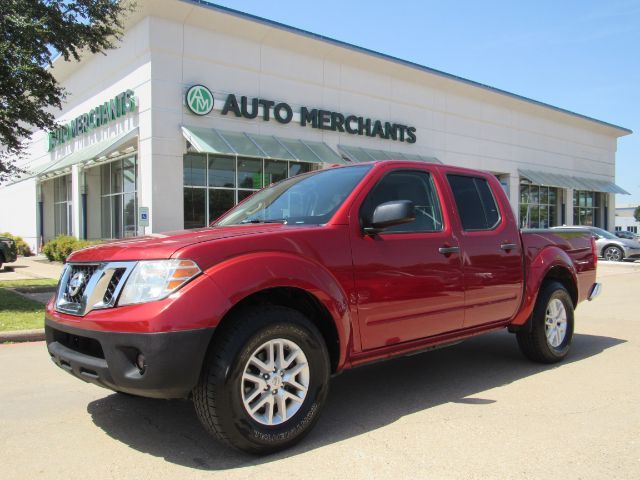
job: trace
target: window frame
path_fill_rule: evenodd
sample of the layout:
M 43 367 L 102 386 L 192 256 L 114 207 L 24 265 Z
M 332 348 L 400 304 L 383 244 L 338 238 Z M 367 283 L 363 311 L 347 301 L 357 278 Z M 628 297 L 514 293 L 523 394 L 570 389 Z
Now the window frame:
M 417 234 L 440 234 L 446 231 L 448 227 L 446 222 L 446 218 L 442 200 L 436 181 L 434 173 L 429 170 L 410 168 L 398 168 L 386 172 L 379 178 L 375 182 L 370 188 L 358 206 L 358 220 L 360 231 L 364 233 L 363 218 L 362 211 L 366 202 L 368 197 L 373 194 L 376 188 L 389 176 L 396 173 L 419 173 L 427 175 L 440 211 L 441 223 L 441 228 L 437 230 L 422 230 L 400 231 L 391 231 L 383 230 L 377 233 L 377 235 L 394 235 Z
M 464 173 L 452 172 L 446 172 L 445 174 L 448 185 L 455 210 L 460 226 L 461 232 L 465 233 L 466 232 L 491 232 L 497 230 L 502 225 L 504 220 L 501 203 L 498 200 L 488 178 L 484 176 Z M 454 190 L 449 180 L 449 176 L 467 177 L 469 178 L 482 180 L 486 183 L 497 210 L 498 217 L 494 225 L 490 228 L 472 229 L 465 229 L 463 223 L 462 217 L 458 206 Z M 476 190 L 481 201 L 482 208 L 485 213 L 485 219 L 486 217 L 486 211 L 479 191 L 474 183 Z

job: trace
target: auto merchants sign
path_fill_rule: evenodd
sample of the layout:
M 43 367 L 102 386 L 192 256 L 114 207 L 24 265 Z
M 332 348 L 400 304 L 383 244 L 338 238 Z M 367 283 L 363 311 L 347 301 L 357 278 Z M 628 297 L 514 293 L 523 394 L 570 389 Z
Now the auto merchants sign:
M 274 120 L 282 124 L 287 124 L 295 121 L 301 126 L 356 135 L 373 137 L 400 142 L 415 143 L 417 138 L 415 127 L 393 122 L 383 121 L 362 116 L 302 106 L 296 111 L 287 103 L 254 97 L 240 96 L 229 94 L 222 100 L 214 100 L 214 94 L 204 85 L 193 85 L 186 91 L 185 100 L 187 108 L 193 113 L 201 116 L 209 114 L 213 110 L 219 110 L 221 114 L 250 119 L 260 118 L 264 121 Z
M 112 98 L 101 103 L 87 112 L 78 116 L 64 125 L 48 133 L 48 151 L 49 151 L 75 137 L 88 132 L 96 128 L 107 124 L 136 110 L 138 105 L 133 90 L 127 90 Z

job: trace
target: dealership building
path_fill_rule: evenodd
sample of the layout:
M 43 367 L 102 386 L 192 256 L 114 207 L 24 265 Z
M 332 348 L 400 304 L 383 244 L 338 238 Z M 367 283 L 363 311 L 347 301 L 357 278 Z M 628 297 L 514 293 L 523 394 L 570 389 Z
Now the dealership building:
M 630 134 L 630 130 L 410 62 L 198 0 L 138 0 L 137 12 L 129 16 L 120 47 L 101 55 L 85 54 L 79 63 L 57 59 L 51 71 L 70 94 L 58 118 L 61 128 L 52 132 L 34 132 L 27 156 L 19 165 L 29 172 L 0 188 L 0 230 L 19 235 L 35 248 L 57 235 L 67 234 L 89 239 L 111 239 L 204 226 L 239 201 L 268 184 L 299 173 L 335 165 L 390 159 L 443 163 L 491 171 L 499 178 L 523 227 L 539 228 L 567 224 L 586 224 L 615 229 L 615 193 L 627 193 L 614 182 L 617 138 Z

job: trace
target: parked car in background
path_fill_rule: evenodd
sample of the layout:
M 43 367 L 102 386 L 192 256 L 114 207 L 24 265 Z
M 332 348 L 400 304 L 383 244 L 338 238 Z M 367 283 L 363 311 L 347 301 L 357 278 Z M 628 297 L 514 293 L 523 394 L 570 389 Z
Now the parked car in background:
M 626 239 L 635 240 L 639 240 L 640 236 L 629 231 L 617 231 L 613 233 L 617 236 L 617 237 Z
M 554 227 L 552 228 L 571 229 L 586 229 L 590 231 L 595 238 L 598 255 L 604 259 L 610 261 L 621 261 L 625 259 L 640 259 L 640 242 L 636 240 L 621 238 L 601 228 L 589 226 L 574 226 L 568 227 L 565 226 L 561 227 Z
M 17 258 L 17 251 L 16 244 L 14 240 L 8 237 L 0 236 L 0 270 L 2 270 L 4 263 L 8 263 L 15 262 Z

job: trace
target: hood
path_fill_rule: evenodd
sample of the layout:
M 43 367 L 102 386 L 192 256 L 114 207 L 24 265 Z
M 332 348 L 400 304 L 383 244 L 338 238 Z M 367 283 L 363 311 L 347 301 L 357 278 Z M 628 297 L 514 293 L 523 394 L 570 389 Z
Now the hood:
M 215 227 L 193 230 L 186 230 L 139 237 L 102 244 L 83 249 L 73 253 L 68 259 L 69 262 L 93 262 L 147 260 L 170 258 L 178 250 L 194 244 L 225 238 L 258 234 L 275 231 L 282 228 L 283 224 L 259 224 L 257 225 L 242 225 Z

